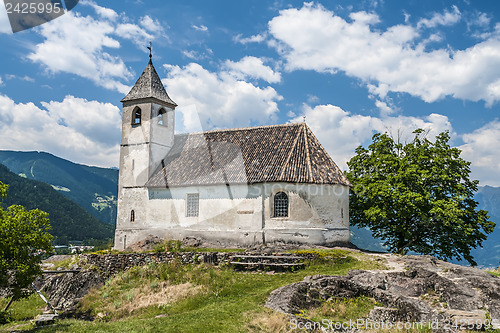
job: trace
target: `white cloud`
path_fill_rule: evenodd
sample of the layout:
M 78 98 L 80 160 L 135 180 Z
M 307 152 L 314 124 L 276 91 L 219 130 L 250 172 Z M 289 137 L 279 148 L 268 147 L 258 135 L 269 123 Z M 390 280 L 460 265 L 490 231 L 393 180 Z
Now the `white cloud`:
M 120 24 L 116 27 L 115 34 L 123 38 L 128 39 L 134 42 L 137 46 L 141 47 L 145 47 L 147 45 L 146 41 L 150 41 L 154 39 L 154 36 L 146 31 L 142 28 L 135 24 L 127 23 Z
M 161 31 L 163 32 L 163 27 L 159 21 L 152 18 L 148 15 L 142 17 L 140 23 L 140 24 L 142 27 L 150 32 Z
M 270 83 L 275 83 L 280 82 L 281 76 L 279 72 L 275 72 L 273 69 L 268 66 L 264 65 L 262 59 L 255 57 L 251 56 L 247 56 L 236 62 L 229 60 L 225 61 L 225 65 L 229 70 L 229 71 L 235 78 L 240 79 L 244 79 L 248 78 L 255 79 L 261 79 L 266 81 Z
M 0 95 L 0 135 L 1 149 L 25 150 L 35 150 L 48 151 L 58 156 L 80 163 L 108 167 L 117 165 L 119 157 L 119 145 L 121 124 L 119 108 L 107 103 L 103 103 L 67 96 L 63 101 L 43 103 L 44 108 L 37 107 L 34 103 L 16 103 L 6 95 Z
M 120 43 L 109 35 L 114 32 L 114 26 L 109 21 L 99 21 L 89 16 L 83 17 L 71 11 L 55 20 L 40 26 L 40 34 L 46 38 L 44 42 L 36 45 L 34 51 L 27 56 L 30 60 L 43 64 L 49 72 L 68 72 L 94 81 L 97 85 L 124 93 L 128 92 L 129 87 L 120 82 L 131 78 L 132 74 L 119 57 L 115 57 L 106 52 L 104 48 L 120 48 Z
M 196 30 L 205 32 L 208 31 L 208 27 L 204 25 L 196 26 L 198 25 L 192 25 L 192 29 L 193 28 Z
M 422 19 L 417 23 L 417 27 L 420 28 L 425 27 L 429 28 L 433 28 L 439 25 L 445 26 L 449 26 L 454 24 L 461 20 L 461 14 L 459 10 L 456 6 L 452 6 L 452 11 L 446 11 L 442 14 L 438 13 L 434 13 L 431 19 Z
M 96 84 L 105 88 L 123 93 L 127 93 L 130 89 L 129 85 L 125 83 L 135 75 L 127 67 L 120 57 L 111 55 L 113 50 L 121 47 L 118 37 L 130 40 L 136 44 L 141 50 L 145 50 L 146 42 L 161 37 L 165 37 L 164 31 L 159 22 L 148 16 L 140 18 L 140 25 L 130 23 L 128 18 L 121 17 L 122 22 L 118 22 L 118 14 L 112 10 L 97 5 L 91 1 L 81 2 L 95 9 L 98 17 L 83 16 L 73 10 L 57 19 L 42 25 L 36 30 L 46 39 L 34 47 L 33 52 L 28 55 L 28 59 L 41 64 L 51 73 L 64 72 L 71 73 L 91 80 Z
M 352 20 L 365 25 L 376 24 L 380 22 L 379 16 L 373 13 L 369 13 L 362 11 L 360 12 L 354 12 L 349 15 L 349 16 Z
M 374 133 L 378 132 L 382 133 L 386 132 L 394 138 L 399 138 L 403 142 L 411 140 L 413 136 L 412 132 L 417 128 L 421 128 L 428 131 L 428 138 L 433 139 L 438 134 L 446 130 L 452 131 L 451 125 L 446 116 L 436 114 L 432 114 L 423 118 L 399 116 L 395 117 L 383 117 L 379 118 L 370 116 L 355 115 L 341 109 L 340 107 L 331 105 L 320 105 L 313 107 L 306 105 L 304 107 L 304 114 L 306 117 L 306 122 L 339 167 L 343 170 L 347 170 L 347 163 L 354 154 L 355 149 L 361 144 L 365 145 L 369 144 Z M 299 122 L 303 121 L 302 115 L 293 120 L 293 122 Z
M 234 37 L 234 41 L 238 42 L 242 44 L 255 43 L 260 43 L 267 39 L 267 35 L 265 34 L 258 34 L 248 37 L 244 38 L 241 34 L 239 34 Z
M 376 22 L 375 14 L 359 13 L 350 14 L 358 20 L 348 22 L 320 5 L 307 3 L 300 9 L 293 8 L 281 11 L 280 15 L 269 21 L 269 33 L 275 38 L 272 44 L 286 61 L 286 70 L 310 70 L 333 73 L 343 71 L 349 76 L 358 78 L 370 87 L 375 87 L 372 91 L 381 92 L 381 99 L 388 92 L 404 92 L 420 98 L 427 102 L 433 102 L 448 96 L 460 99 L 475 101 L 483 100 L 489 106 L 500 100 L 500 33 L 496 33 L 489 38 L 464 50 L 437 49 L 428 51 L 425 44 L 436 38 L 420 41 L 419 29 L 408 25 L 394 25 L 383 31 L 371 27 L 372 22 Z M 430 19 L 421 21 L 420 26 L 446 25 L 451 24 L 460 18 L 460 12 L 454 6 L 453 11 L 435 15 Z
M 24 81 L 31 82 L 35 82 L 35 79 L 31 77 L 26 75 L 24 76 L 19 76 L 11 74 L 6 74 L 5 77 L 8 80 L 14 79 L 18 79 Z
M 12 29 L 10 25 L 10 23 L 3 0 L 0 0 L 0 34 L 3 33 L 8 34 L 12 34 Z
M 391 106 L 386 102 L 378 100 L 376 100 L 375 104 L 378 109 L 379 107 L 380 113 L 382 116 L 386 116 L 395 113 L 397 110 L 393 107 Z
M 465 144 L 459 147 L 462 151 L 462 157 L 467 160 L 472 162 L 471 167 L 473 179 L 480 179 L 482 185 L 500 186 L 500 121 L 495 120 L 470 133 L 463 135 L 462 138 Z
M 217 73 L 211 72 L 196 63 L 191 63 L 183 67 L 164 65 L 168 72 L 167 78 L 161 81 L 166 85 L 170 96 L 183 108 L 194 105 L 205 130 L 215 127 L 228 127 L 247 126 L 254 123 L 265 124 L 273 121 L 278 111 L 277 101 L 283 98 L 271 87 L 261 88 L 253 84 L 238 79 L 224 71 Z M 185 121 L 182 130 L 189 131 L 197 130 Z
M 3 81 L 1 77 L 0 78 L 0 86 L 3 85 Z
M 93 1 L 89 0 L 85 0 L 78 3 L 86 5 L 93 7 L 96 13 L 102 18 L 110 20 L 115 20 L 117 19 L 119 15 L 113 10 L 109 8 L 103 7 L 98 5 Z

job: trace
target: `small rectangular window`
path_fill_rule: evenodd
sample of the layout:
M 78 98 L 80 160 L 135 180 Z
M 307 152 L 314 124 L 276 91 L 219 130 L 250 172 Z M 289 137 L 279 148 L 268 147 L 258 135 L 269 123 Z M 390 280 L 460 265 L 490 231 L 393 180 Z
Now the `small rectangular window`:
M 197 193 L 193 194 L 187 194 L 186 209 L 186 217 L 195 217 L 199 216 L 199 195 L 200 194 Z

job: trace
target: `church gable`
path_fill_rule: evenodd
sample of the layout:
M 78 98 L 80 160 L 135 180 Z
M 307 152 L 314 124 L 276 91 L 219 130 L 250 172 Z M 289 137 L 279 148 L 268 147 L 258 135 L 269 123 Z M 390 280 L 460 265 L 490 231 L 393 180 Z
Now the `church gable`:
M 308 183 L 313 184 L 338 184 L 350 186 L 349 182 L 331 158 L 305 123 L 301 123 L 226 130 L 217 130 L 200 133 L 192 133 L 175 136 L 174 145 L 157 170 L 145 185 L 149 187 L 159 187 L 197 185 L 232 184 L 248 184 L 268 182 Z

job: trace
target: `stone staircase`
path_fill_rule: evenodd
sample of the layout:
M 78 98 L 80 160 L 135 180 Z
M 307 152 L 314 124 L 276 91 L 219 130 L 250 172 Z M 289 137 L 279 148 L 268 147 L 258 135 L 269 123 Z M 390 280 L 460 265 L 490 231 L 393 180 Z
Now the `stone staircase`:
M 304 258 L 300 256 L 285 254 L 263 255 L 255 254 L 247 255 L 233 255 L 230 259 L 229 265 L 238 270 L 255 270 L 278 271 L 292 271 L 306 267 L 303 262 Z

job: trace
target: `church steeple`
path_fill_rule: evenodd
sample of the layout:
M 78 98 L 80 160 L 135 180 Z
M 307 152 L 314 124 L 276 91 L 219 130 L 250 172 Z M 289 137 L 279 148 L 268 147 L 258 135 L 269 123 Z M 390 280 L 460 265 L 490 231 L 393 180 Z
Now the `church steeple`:
M 169 106 L 175 108 L 177 105 L 168 95 L 153 65 L 151 58 L 148 63 L 142 74 L 128 94 L 121 100 L 122 103 L 144 99 L 152 98 L 157 100 L 157 101 L 165 103 Z
M 143 186 L 158 167 L 173 145 L 175 128 L 175 109 L 177 105 L 168 95 L 150 59 L 142 74 L 130 91 L 121 101 L 123 105 L 122 118 L 122 134 L 120 160 L 119 188 L 130 188 Z

